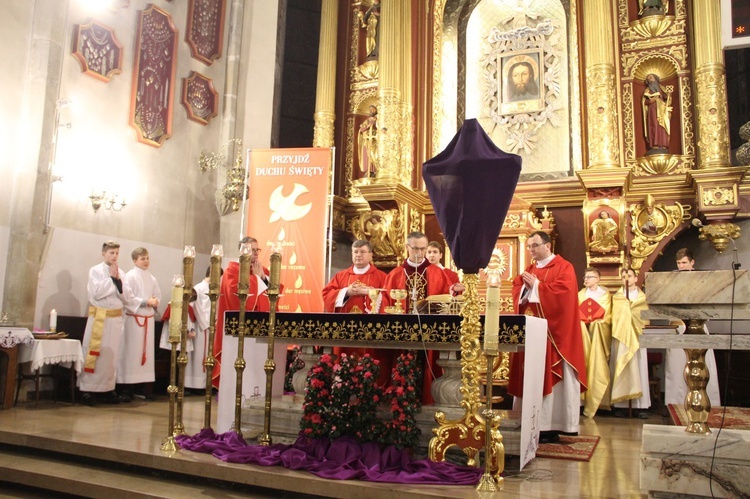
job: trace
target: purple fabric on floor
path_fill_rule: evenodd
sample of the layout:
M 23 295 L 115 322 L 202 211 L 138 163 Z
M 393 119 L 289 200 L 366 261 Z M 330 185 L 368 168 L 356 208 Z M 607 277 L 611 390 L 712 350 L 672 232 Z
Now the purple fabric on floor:
M 458 485 L 476 485 L 484 471 L 480 468 L 459 466 L 445 462 L 438 463 L 427 460 L 413 460 L 406 451 L 390 446 L 382 450 L 378 444 L 373 442 L 362 444 L 352 437 L 343 437 L 330 442 L 326 439 L 314 440 L 300 436 L 293 445 L 278 444 L 266 447 L 248 444 L 233 431 L 218 435 L 208 428 L 192 437 L 182 435 L 175 437 L 181 448 L 197 452 L 209 453 L 226 462 L 253 464 L 265 466 L 283 466 L 290 469 L 307 471 L 322 478 L 343 480 L 354 479 L 377 482 Z

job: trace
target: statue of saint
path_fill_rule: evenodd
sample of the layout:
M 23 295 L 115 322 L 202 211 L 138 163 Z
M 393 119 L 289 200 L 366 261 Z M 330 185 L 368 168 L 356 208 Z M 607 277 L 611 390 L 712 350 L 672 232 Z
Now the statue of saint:
M 601 210 L 598 218 L 591 223 L 591 241 L 589 244 L 589 250 L 605 253 L 617 250 L 619 246 L 617 242 L 616 237 L 618 227 L 616 222 L 612 219 L 607 211 Z
M 360 124 L 358 133 L 359 153 L 359 164 L 364 177 L 374 177 L 378 164 L 377 135 L 377 107 L 374 105 L 369 105 L 369 116 Z
M 668 10 L 668 4 L 662 0 L 639 0 L 639 10 L 638 15 L 640 18 L 655 15 L 665 15 Z
M 672 110 L 671 103 L 671 92 L 667 92 L 660 84 L 660 78 L 654 74 L 648 74 L 644 82 L 646 86 L 642 98 L 643 122 L 644 131 L 649 154 L 664 154 L 668 152 L 670 132 L 670 122 Z
M 372 4 L 363 15 L 361 11 L 357 14 L 362 28 L 366 28 L 366 49 L 367 59 L 370 60 L 377 59 L 378 54 L 379 34 L 380 0 L 373 0 Z

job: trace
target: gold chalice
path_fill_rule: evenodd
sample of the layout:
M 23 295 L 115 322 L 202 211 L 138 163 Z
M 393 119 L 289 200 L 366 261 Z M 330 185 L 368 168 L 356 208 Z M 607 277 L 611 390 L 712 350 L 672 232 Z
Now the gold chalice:
M 395 300 L 395 305 L 392 307 L 388 307 L 386 310 L 387 313 L 398 314 L 403 314 L 404 310 L 402 306 L 401 301 L 407 297 L 407 291 L 403 289 L 391 289 L 390 292 L 390 297 Z
M 380 296 L 382 290 L 377 288 L 369 288 L 368 291 L 368 295 L 371 301 L 370 308 L 371 306 L 371 313 L 377 313 L 380 311 L 376 308 L 380 306 L 379 305 L 378 300 Z

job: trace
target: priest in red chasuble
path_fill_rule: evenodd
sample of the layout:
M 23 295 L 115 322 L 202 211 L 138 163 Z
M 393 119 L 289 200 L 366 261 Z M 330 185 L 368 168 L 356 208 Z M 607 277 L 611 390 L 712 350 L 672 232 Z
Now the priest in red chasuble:
M 580 318 L 582 323 L 582 334 L 586 364 L 586 372 L 588 384 L 588 389 L 584 396 L 584 416 L 593 418 L 598 408 L 609 408 L 611 391 L 609 363 L 612 339 L 611 330 L 611 316 L 612 300 L 610 292 L 606 288 L 599 286 L 600 272 L 595 267 L 590 267 L 585 270 L 584 281 L 584 287 L 578 293 Z
M 524 272 L 513 279 L 513 299 L 516 313 L 534 316 L 548 320 L 548 330 L 542 407 L 540 413 L 540 443 L 559 443 L 559 433 L 577 433 L 579 428 L 580 394 L 586 390 L 586 369 L 577 294 L 577 282 L 573 266 L 561 257 L 552 253 L 550 235 L 538 230 L 528 238 L 526 247 L 534 261 Z M 523 390 L 523 353 L 512 354 L 508 393 L 522 400 L 515 401 L 522 404 Z
M 368 295 L 369 290 L 382 288 L 387 275 L 372 264 L 373 253 L 371 244 L 365 240 L 357 240 L 352 245 L 352 266 L 337 273 L 329 283 L 323 288 L 322 293 L 326 312 L 352 313 L 371 313 L 379 307 L 379 299 L 374 305 Z
M 412 232 L 407 237 L 408 258 L 402 264 L 391 271 L 385 280 L 381 311 L 388 306 L 394 306 L 395 300 L 390 297 L 390 289 L 402 289 L 407 291 L 407 298 L 400 301 L 405 313 L 417 313 L 414 309 L 418 302 L 432 295 L 448 294 L 451 286 L 450 282 L 441 269 L 429 262 L 425 257 L 428 246 L 428 240 L 425 234 L 418 232 Z M 442 371 L 435 363 L 437 356 L 433 359 L 433 351 L 428 351 L 426 360 L 430 363 L 431 369 L 425 369 L 423 373 L 424 378 L 422 399 L 424 404 L 430 404 L 434 402 L 430 391 L 433 379 L 433 372 L 435 377 L 441 375 Z M 386 366 L 386 362 L 381 362 L 381 370 L 388 372 L 390 366 Z
M 216 333 L 214 343 L 214 355 L 216 360 L 212 376 L 212 385 L 218 390 L 221 370 L 221 357 L 224 332 L 224 312 L 229 311 L 239 311 L 240 303 L 237 293 L 239 281 L 240 267 L 238 260 L 229 263 L 222 276 L 219 297 L 217 307 L 217 316 Z M 249 244 L 251 248 L 250 273 L 248 281 L 248 295 L 246 301 L 246 311 L 253 311 L 270 312 L 270 303 L 267 292 L 270 271 L 261 265 L 259 258 L 260 249 L 256 239 L 248 236 L 241 240 L 239 246 L 245 243 Z M 235 358 L 229 361 L 234 362 Z

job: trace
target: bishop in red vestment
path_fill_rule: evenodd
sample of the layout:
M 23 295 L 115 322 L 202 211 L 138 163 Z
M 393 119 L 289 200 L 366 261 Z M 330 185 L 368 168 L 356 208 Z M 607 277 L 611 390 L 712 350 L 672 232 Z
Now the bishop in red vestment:
M 419 232 L 411 232 L 407 238 L 407 243 L 409 258 L 401 265 L 392 270 L 387 276 L 384 284 L 383 307 L 392 306 L 396 303 L 390 296 L 390 289 L 403 289 L 407 291 L 407 297 L 400 302 L 405 313 L 411 313 L 415 303 L 432 295 L 448 294 L 451 284 L 441 269 L 431 263 L 425 258 L 428 242 L 427 236 Z M 442 371 L 436 364 L 437 357 L 433 358 L 433 351 L 427 351 L 427 359 L 433 369 L 425 369 L 423 387 L 423 404 L 431 404 L 433 399 L 430 391 L 433 373 L 435 377 L 441 375 Z M 390 367 L 381 361 L 381 375 L 385 370 L 390 375 Z
M 577 281 L 572 264 L 551 252 L 551 241 L 546 233 L 539 231 L 532 234 L 527 241 L 527 247 L 534 262 L 519 276 L 513 280 L 513 299 L 516 313 L 539 317 L 548 320 L 548 334 L 543 391 L 543 403 L 540 415 L 541 443 L 553 443 L 559 440 L 559 432 L 577 432 L 579 427 L 580 393 L 586 390 L 586 371 L 577 293 Z M 511 355 L 511 366 L 508 392 L 517 397 L 523 397 L 523 353 Z
M 217 307 L 217 316 L 216 333 L 214 341 L 214 355 L 216 360 L 212 375 L 212 385 L 218 390 L 221 370 L 221 357 L 224 332 L 224 313 L 228 311 L 239 310 L 240 302 L 237 293 L 239 281 L 240 267 L 239 262 L 234 261 L 228 264 L 222 276 L 219 297 Z M 253 311 L 270 312 L 270 303 L 267 293 L 267 283 L 270 272 L 260 264 L 258 257 L 260 251 L 257 240 L 246 236 L 241 243 L 249 242 L 252 249 L 250 268 L 251 273 L 248 280 L 248 295 L 246 301 L 246 311 Z M 229 360 L 234 363 L 234 358 Z

